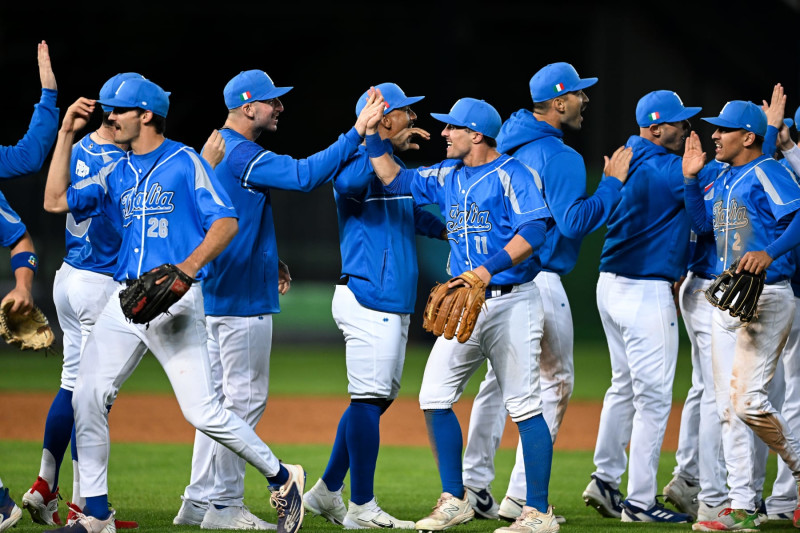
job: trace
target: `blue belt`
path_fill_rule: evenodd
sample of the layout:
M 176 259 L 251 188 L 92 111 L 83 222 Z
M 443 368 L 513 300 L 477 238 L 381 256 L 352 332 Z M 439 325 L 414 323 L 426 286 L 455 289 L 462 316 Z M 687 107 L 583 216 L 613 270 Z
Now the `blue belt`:
M 500 296 L 505 295 L 511 292 L 516 285 L 512 284 L 505 285 L 489 285 L 486 290 L 485 297 L 487 299 Z

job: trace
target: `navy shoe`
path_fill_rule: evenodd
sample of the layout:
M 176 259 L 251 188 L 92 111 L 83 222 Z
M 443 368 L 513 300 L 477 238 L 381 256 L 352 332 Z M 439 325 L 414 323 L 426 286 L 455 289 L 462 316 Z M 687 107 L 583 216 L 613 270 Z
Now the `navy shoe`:
M 587 487 L 582 496 L 587 506 L 594 507 L 602 516 L 612 518 L 620 518 L 623 510 L 621 504 L 623 497 L 619 490 L 611 487 L 611 485 L 592 474 L 591 476 L 592 480 Z
M 636 507 L 626 500 L 622 502 L 623 509 L 621 519 L 622 522 L 656 522 L 679 523 L 689 523 L 693 521 L 689 514 L 672 511 L 667 509 L 657 501 L 651 508 L 646 510 Z
M 304 514 L 303 496 L 306 474 L 302 466 L 284 464 L 289 473 L 289 478 L 285 484 L 272 491 L 270 498 L 271 505 L 276 508 L 278 517 L 277 533 L 296 533 L 302 525 Z

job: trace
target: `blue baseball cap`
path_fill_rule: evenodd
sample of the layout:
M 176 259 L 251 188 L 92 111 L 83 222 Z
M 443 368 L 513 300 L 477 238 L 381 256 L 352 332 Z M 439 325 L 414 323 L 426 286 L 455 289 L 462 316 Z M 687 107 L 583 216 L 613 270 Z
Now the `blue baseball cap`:
M 800 107 L 798 107 L 795 113 L 794 118 L 794 123 L 797 128 L 800 129 Z
M 385 101 L 388 105 L 384 111 L 384 115 L 396 109 L 411 105 L 422 100 L 424 96 L 407 97 L 400 87 L 393 83 L 383 83 L 375 86 L 375 88 L 380 90 L 383 96 Z M 369 90 L 362 94 L 357 103 L 355 109 L 358 116 L 363 109 L 369 97 Z
M 114 76 L 105 82 L 99 93 L 99 100 L 102 100 L 112 98 L 124 81 L 131 79 L 144 79 L 144 77 L 140 74 L 132 72 L 121 73 Z M 101 105 L 102 110 L 105 112 L 112 112 L 113 107 Z
M 792 126 L 795 122 L 790 118 L 784 118 L 783 121 L 787 128 L 791 128 Z
M 276 87 L 270 77 L 263 70 L 250 70 L 240 72 L 227 83 L 223 91 L 225 103 L 228 109 L 233 109 L 254 101 L 262 101 L 280 97 L 290 91 L 294 87 Z
M 459 99 L 453 106 L 448 114 L 436 113 L 430 113 L 433 118 L 444 123 L 462 127 L 466 127 L 492 138 L 496 138 L 500 131 L 502 123 L 502 119 L 496 109 L 485 101 L 467 97 Z
M 151 81 L 144 78 L 135 78 L 135 77 L 122 82 L 110 98 L 102 98 L 98 101 L 102 106 L 106 106 L 110 108 L 139 108 L 150 111 L 159 116 L 166 117 L 169 107 L 169 92 L 165 92 L 161 87 Z
M 762 137 L 765 136 L 767 129 L 767 120 L 765 112 L 757 105 L 751 102 L 745 101 L 729 101 L 725 105 L 717 117 L 702 118 L 705 122 L 721 127 L 737 129 L 744 129 Z
M 549 64 L 534 74 L 529 83 L 532 99 L 534 103 L 546 101 L 569 92 L 581 90 L 589 87 L 595 84 L 599 80 L 596 77 L 581 79 L 573 66 L 568 63 L 562 62 Z
M 676 92 L 665 90 L 658 90 L 649 93 L 642 97 L 638 102 L 636 109 L 636 119 L 639 126 L 644 128 L 654 124 L 658 124 L 670 122 L 679 122 L 690 118 L 699 113 L 703 109 L 700 107 L 685 107 Z

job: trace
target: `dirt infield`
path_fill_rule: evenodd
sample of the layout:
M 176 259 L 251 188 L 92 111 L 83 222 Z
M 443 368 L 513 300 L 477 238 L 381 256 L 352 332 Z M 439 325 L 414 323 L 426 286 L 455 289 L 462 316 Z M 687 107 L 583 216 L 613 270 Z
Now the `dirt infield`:
M 304 397 L 272 397 L 269 402 L 264 416 L 256 431 L 267 443 L 282 444 L 332 444 L 339 418 L 348 403 L 346 398 Z M 173 395 L 143 395 L 122 393 L 109 414 L 112 441 L 136 442 L 193 443 L 194 430 L 183 417 Z M 4 428 L 0 439 L 41 441 L 46 416 L 53 396 L 48 394 L 0 393 L 0 427 Z M 401 398 L 394 403 L 381 421 L 381 444 L 428 446 L 423 416 L 415 399 Z M 596 437 L 601 407 L 599 403 L 572 401 L 568 409 L 555 448 L 562 450 L 593 450 Z M 669 418 L 663 449 L 668 452 L 676 450 L 680 415 L 680 405 L 675 405 Z M 454 406 L 466 437 L 471 399 L 464 399 Z M 513 423 L 507 423 L 500 447 L 511 448 L 516 446 L 516 429 Z M 297 423 L 281 424 L 280 431 L 272 431 L 271 420 L 293 420 Z

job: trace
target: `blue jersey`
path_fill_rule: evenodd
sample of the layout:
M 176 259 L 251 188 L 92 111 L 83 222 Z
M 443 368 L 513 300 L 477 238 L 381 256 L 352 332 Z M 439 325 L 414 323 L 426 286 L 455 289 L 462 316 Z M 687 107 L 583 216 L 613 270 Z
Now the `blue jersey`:
M 275 154 L 231 129 L 223 128 L 221 132 L 226 144 L 225 156 L 215 170 L 220 182 L 232 200 L 242 221 L 237 234 L 229 245 L 209 265 L 209 276 L 203 287 L 206 314 L 217 316 L 249 316 L 278 313 L 280 309 L 278 298 L 278 255 L 270 197 L 270 188 L 308 192 L 330 180 L 336 172 L 355 151 L 362 139 L 354 128 L 342 136 L 328 148 L 305 159 L 295 159 L 289 156 Z
M 451 250 L 450 267 L 452 276 L 457 276 L 466 271 L 475 269 L 505 247 L 521 226 L 531 221 L 540 220 L 552 223 L 552 218 L 531 173 L 525 165 L 508 155 L 502 155 L 494 161 L 477 167 L 466 167 L 461 160 L 447 160 L 431 166 L 401 171 L 387 189 L 393 193 L 410 192 L 419 205 L 437 204 L 444 218 Z M 541 269 L 535 255 L 492 277 L 492 283 L 500 285 L 525 283 L 532 280 Z
M 66 219 L 65 240 L 66 255 L 63 261 L 78 269 L 107 274 L 113 274 L 116 268 L 117 257 L 121 242 L 119 217 L 114 217 L 113 211 L 92 217 L 77 223 L 71 213 L 67 213 Z M 89 134 L 73 146 L 71 157 L 71 178 L 73 183 L 78 182 L 85 178 L 97 175 L 102 168 L 124 156 L 126 152 L 113 144 L 98 144 L 93 141 Z
M 692 227 L 690 238 L 689 257 L 687 269 L 706 278 L 713 276 L 716 269 L 716 261 L 715 240 L 712 232 L 698 234 L 696 230 Z M 703 188 L 704 194 L 710 196 L 713 192 L 713 180 L 720 171 L 728 166 L 720 164 L 715 161 L 711 161 L 706 166 L 707 171 L 701 174 L 699 185 Z M 709 215 L 711 214 L 712 202 L 708 201 L 706 207 Z
M 26 227 L 17 214 L 10 206 L 4 195 L 0 191 L 0 246 L 5 247 L 10 247 L 16 243 L 26 232 Z
M 360 146 L 358 153 L 336 177 L 334 184 L 334 195 L 338 216 L 342 274 L 350 277 L 347 284 L 361 306 L 380 311 L 398 313 L 413 313 L 416 297 L 418 270 L 415 234 L 439 238 L 445 225 L 438 217 L 416 205 L 410 193 L 389 193 L 374 173 L 365 146 Z M 395 156 L 395 161 L 405 169 L 403 162 Z
M 564 275 L 570 272 L 575 266 L 583 238 L 603 225 L 621 197 L 620 192 L 623 183 L 615 178 L 604 178 L 593 196 L 588 196 L 586 190 L 586 172 L 583 157 L 563 142 L 563 132 L 543 121 L 537 120 L 531 111 L 521 109 L 513 114 L 503 125 L 497 139 L 499 151 L 512 155 L 526 165 L 532 172 L 556 224 L 548 229 L 544 243 L 537 252 L 543 269 Z
M 607 223 L 608 229 L 602 251 L 599 270 L 637 279 L 659 279 L 675 281 L 685 274 L 688 258 L 690 221 L 684 206 L 684 183 L 681 157 L 670 153 L 664 148 L 639 136 L 631 136 L 625 146 L 633 148 L 627 182 L 621 190 L 622 198 L 612 213 Z
M 794 213 L 800 206 L 800 188 L 789 171 L 769 156 L 763 155 L 748 163 L 734 167 L 727 166 L 714 182 L 713 186 L 706 196 L 713 203 L 710 214 L 704 202 L 699 184 L 693 182 L 686 189 L 686 205 L 692 212 L 693 219 L 702 231 L 714 231 L 716 245 L 715 268 L 714 274 L 718 275 L 747 252 L 763 250 L 780 236 Z M 774 283 L 788 279 L 794 274 L 794 261 L 789 253 L 777 257 L 767 269 L 766 283 Z
M 34 106 L 34 112 L 28 130 L 21 140 L 15 146 L 0 146 L 0 178 L 5 178 L 31 174 L 40 170 L 54 143 L 57 135 L 59 114 L 59 110 L 56 106 L 57 91 L 43 88 L 40 102 Z
M 226 192 L 220 185 L 211 167 L 192 148 L 166 138 L 159 147 L 146 154 L 136 155 L 131 152 L 102 169 L 96 174 L 70 186 L 67 192 L 68 207 L 77 222 L 100 215 L 106 210 L 113 211 L 120 220 L 122 239 L 114 280 L 136 279 L 142 274 L 164 263 L 180 264 L 200 245 L 212 223 L 219 218 L 236 217 L 236 213 Z M 196 275 L 201 280 L 207 276 L 205 266 Z

